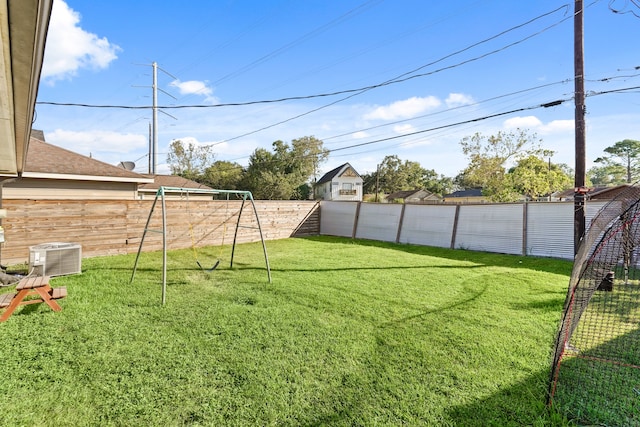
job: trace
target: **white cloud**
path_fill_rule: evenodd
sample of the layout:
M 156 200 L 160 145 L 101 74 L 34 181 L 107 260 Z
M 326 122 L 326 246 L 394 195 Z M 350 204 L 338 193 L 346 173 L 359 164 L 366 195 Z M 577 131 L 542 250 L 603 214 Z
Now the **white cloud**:
M 117 58 L 117 54 L 121 49 L 116 45 L 110 43 L 105 37 L 101 38 L 94 34 L 87 32 L 79 26 L 81 15 L 72 9 L 62 0 L 55 0 L 53 4 L 47 39 L 42 71 L 42 78 L 51 83 L 57 80 L 74 77 L 80 69 L 104 69 Z
M 569 132 L 574 130 L 574 120 L 553 120 L 546 124 L 536 117 L 534 116 L 528 116 L 524 117 L 517 117 L 506 120 L 503 124 L 504 128 L 511 129 L 519 128 L 522 129 L 529 129 L 544 134 L 548 134 Z
M 416 131 L 415 127 L 409 124 L 404 124 L 402 125 L 398 125 L 394 126 L 393 130 L 398 134 L 406 134 Z
M 362 131 L 358 131 L 353 134 L 353 138 L 356 139 L 361 139 L 369 137 L 369 134 L 366 132 Z
M 56 129 L 55 131 L 46 133 L 45 137 L 47 142 L 87 156 L 91 154 L 96 158 L 96 153 L 110 153 L 109 158 L 112 153 L 120 154 L 128 153 L 133 149 L 148 148 L 148 139 L 145 135 L 127 133 L 125 134 L 109 131 L 101 131 L 79 132 Z M 120 159 L 119 161 L 126 160 L 131 159 Z M 110 160 L 104 160 L 110 162 Z
M 207 85 L 207 82 L 194 80 L 187 81 L 183 82 L 179 80 L 175 80 L 169 85 L 178 89 L 181 95 L 200 95 L 205 97 L 208 102 L 215 102 L 219 101 L 213 96 L 213 89 Z
M 575 131 L 574 130 L 574 120 L 553 120 L 547 124 L 542 127 L 541 131 L 545 133 L 571 132 Z
M 469 105 L 475 102 L 471 96 L 459 93 L 450 93 L 445 101 L 446 105 L 450 108 L 465 105 Z
M 441 105 L 441 101 L 436 97 L 431 96 L 427 97 L 412 97 L 408 99 L 400 101 L 397 101 L 387 106 L 382 106 L 377 108 L 364 116 L 364 120 L 389 120 L 410 118 L 437 107 Z
M 509 129 L 514 129 L 518 128 L 523 129 L 535 129 L 541 127 L 543 124 L 537 117 L 533 116 L 528 116 L 524 117 L 516 117 L 505 120 L 503 124 L 504 128 Z

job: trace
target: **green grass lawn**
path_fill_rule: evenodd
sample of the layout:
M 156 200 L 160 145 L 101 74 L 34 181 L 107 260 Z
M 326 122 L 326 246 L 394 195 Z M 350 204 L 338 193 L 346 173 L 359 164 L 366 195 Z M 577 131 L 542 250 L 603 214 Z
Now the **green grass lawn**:
M 1 326 L 0 354 L 3 377 L 0 383 L 1 425 L 148 425 L 161 426 L 194 425 L 398 425 L 479 426 L 566 425 L 558 414 L 548 414 L 545 405 L 550 356 L 571 270 L 571 262 L 327 237 L 267 241 L 274 283 L 268 284 L 260 242 L 237 247 L 233 271 L 228 268 L 229 252 L 225 250 L 220 267 L 210 274 L 197 269 L 191 250 L 169 252 L 167 305 L 161 306 L 161 253 L 143 253 L 133 284 L 128 284 L 135 256 L 119 256 L 84 259 L 82 275 L 54 278 L 51 285 L 68 287 L 68 297 L 60 301 L 63 311 L 55 313 L 43 304 L 23 307 Z M 218 247 L 199 249 L 198 256 L 203 265 L 212 264 L 220 253 Z

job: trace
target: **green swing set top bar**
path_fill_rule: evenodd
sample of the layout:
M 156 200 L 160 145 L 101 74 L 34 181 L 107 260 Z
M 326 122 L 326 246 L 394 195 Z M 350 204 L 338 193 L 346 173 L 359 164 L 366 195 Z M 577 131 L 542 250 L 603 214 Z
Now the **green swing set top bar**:
M 162 284 L 162 304 L 166 304 L 167 250 L 166 227 L 166 213 L 165 192 L 177 192 L 183 194 L 187 193 L 187 201 L 189 193 L 198 194 L 209 194 L 213 195 L 222 194 L 226 194 L 228 200 L 228 195 L 233 194 L 238 195 L 242 197 L 242 204 L 238 214 L 234 236 L 231 256 L 230 267 L 232 269 L 238 230 L 245 202 L 248 198 L 251 203 L 255 216 L 262 244 L 268 278 L 268 283 L 272 282 L 270 267 L 264 238 L 258 214 L 251 191 L 211 189 L 203 189 L 161 186 L 158 190 L 150 211 L 139 246 L 130 282 L 130 285 L 133 282 L 142 248 L 147 231 L 162 233 L 163 239 L 163 261 Z M 150 230 L 149 225 L 157 202 L 160 197 L 162 208 L 162 230 Z

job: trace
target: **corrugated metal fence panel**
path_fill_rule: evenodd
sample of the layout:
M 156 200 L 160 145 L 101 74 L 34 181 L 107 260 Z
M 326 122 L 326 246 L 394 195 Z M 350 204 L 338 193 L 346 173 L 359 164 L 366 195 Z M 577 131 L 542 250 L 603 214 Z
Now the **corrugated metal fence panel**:
M 558 258 L 574 259 L 574 202 L 565 203 L 533 203 L 528 205 L 527 218 L 527 246 L 526 251 L 527 255 Z M 586 205 L 585 214 L 586 228 L 588 229 L 591 221 L 608 202 L 604 201 L 588 201 Z
M 573 246 L 574 222 L 574 205 L 572 201 L 571 203 L 530 203 L 527 207 L 527 241 L 526 254 L 534 256 L 549 257 L 572 259 L 574 250 Z
M 588 231 L 591 220 L 596 216 L 603 207 L 611 201 L 588 201 L 586 204 L 585 214 L 586 220 L 586 227 Z
M 455 248 L 460 248 L 492 252 L 516 254 L 522 254 L 523 224 L 523 206 L 519 204 L 507 204 L 501 205 L 492 204 L 488 205 L 461 205 L 460 209 L 455 240 Z
M 402 211 L 402 205 L 396 204 L 387 204 L 361 203 L 356 232 L 356 238 L 395 242 L 396 241 L 398 228 Z
M 320 234 L 350 237 L 353 235 L 353 228 L 355 221 L 355 217 L 358 205 L 358 202 L 341 202 L 321 201 L 320 226 Z
M 399 242 L 403 243 L 450 248 L 455 216 L 456 206 L 450 205 L 415 205 L 407 204 L 405 210 Z
M 522 254 L 523 216 L 523 204 L 489 204 L 485 205 L 461 205 L 454 248 L 461 248 L 501 253 Z M 555 202 L 551 203 L 530 203 L 527 207 L 527 234 L 526 255 L 573 259 L 574 202 Z M 399 241 L 403 243 L 442 247 L 450 246 L 456 207 L 452 205 L 409 205 L 405 209 Z M 363 203 L 360 210 L 356 237 L 378 240 L 395 241 L 401 205 L 378 205 Z M 336 202 L 322 201 L 320 234 L 351 237 L 357 209 L 357 202 Z M 585 215 L 587 229 L 592 219 L 607 202 L 597 202 L 587 201 Z

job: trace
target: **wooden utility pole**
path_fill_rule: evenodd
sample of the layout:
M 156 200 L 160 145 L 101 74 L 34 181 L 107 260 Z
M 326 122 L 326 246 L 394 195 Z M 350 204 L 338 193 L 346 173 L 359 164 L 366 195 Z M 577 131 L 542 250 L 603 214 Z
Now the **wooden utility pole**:
M 152 64 L 153 73 L 152 88 L 152 120 L 153 126 L 152 135 L 153 133 L 152 151 L 151 155 L 152 159 L 152 169 L 151 174 L 155 175 L 157 172 L 157 159 L 158 137 L 157 125 L 158 119 L 157 113 L 158 109 L 157 102 L 157 63 L 154 61 Z
M 574 74 L 575 92 L 574 96 L 575 102 L 575 179 L 574 202 L 574 255 L 577 253 L 579 245 L 585 233 L 585 197 L 586 189 L 585 185 L 586 169 L 585 107 L 584 76 L 584 63 L 583 4 L 583 0 L 575 0 L 574 25 Z

